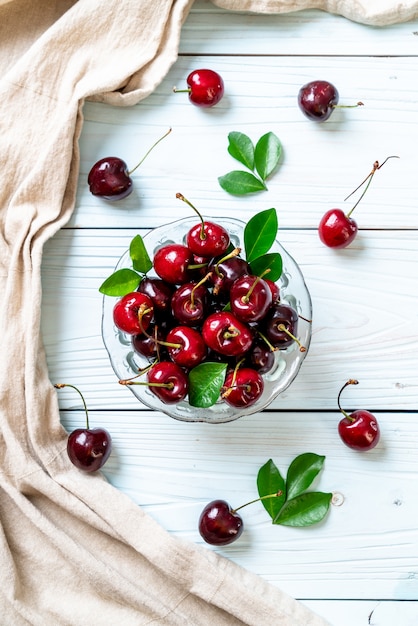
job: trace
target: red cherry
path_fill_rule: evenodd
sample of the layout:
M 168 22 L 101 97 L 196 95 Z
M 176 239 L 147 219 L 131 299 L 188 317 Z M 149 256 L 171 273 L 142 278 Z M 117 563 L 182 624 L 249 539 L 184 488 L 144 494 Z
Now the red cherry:
M 174 317 L 182 324 L 190 326 L 194 326 L 203 322 L 207 311 L 208 303 L 208 291 L 204 284 L 190 282 L 182 285 L 175 291 L 171 299 L 171 310 Z
M 79 389 L 73 385 L 69 384 L 60 383 L 53 386 L 58 389 L 66 387 L 70 387 L 76 391 L 81 397 L 84 407 L 86 418 L 86 428 L 75 429 L 69 436 L 67 442 L 67 453 L 70 460 L 76 467 L 86 472 L 94 472 L 101 468 L 106 462 L 111 454 L 112 444 L 111 436 L 107 430 L 103 428 L 96 428 L 90 429 L 87 407 L 83 396 Z
M 229 371 L 227 375 L 223 386 L 222 397 L 229 405 L 236 407 L 247 407 L 251 406 L 259 399 L 263 392 L 264 388 L 264 382 L 262 376 L 255 370 L 247 367 L 243 367 Z
M 113 309 L 113 319 L 115 324 L 119 329 L 128 334 L 133 335 L 140 334 L 147 329 L 151 321 L 153 314 L 153 303 L 150 297 L 145 294 L 138 292 L 131 292 L 122 297 L 115 305 Z
M 338 249 L 346 247 L 353 241 L 356 236 L 358 231 L 358 227 L 356 222 L 345 214 L 341 209 L 335 208 L 325 213 L 320 222 L 318 229 L 320 239 L 326 246 Z
M 357 410 L 349 414 L 342 409 L 340 405 L 340 397 L 343 390 L 349 385 L 358 384 L 358 380 L 350 379 L 341 389 L 338 396 L 338 406 L 341 412 L 344 416 L 340 421 L 338 427 L 339 434 L 343 442 L 350 448 L 360 451 L 365 451 L 374 448 L 378 443 L 380 439 L 380 429 L 377 421 L 374 415 L 368 411 L 364 410 Z
M 209 544 L 220 546 L 227 545 L 237 540 L 241 535 L 244 529 L 243 521 L 240 515 L 233 511 L 227 502 L 219 499 L 208 503 L 204 508 L 200 516 L 198 526 L 201 537 Z
M 229 235 L 226 229 L 221 225 L 205 220 L 196 207 L 180 193 L 176 193 L 176 198 L 181 200 L 187 204 L 198 215 L 200 222 L 191 228 L 186 235 L 186 245 L 193 253 L 199 257 L 213 257 L 222 255 L 228 249 L 230 241 Z
M 188 76 L 186 80 L 188 87 L 186 90 L 179 90 L 175 87 L 173 91 L 178 93 L 185 92 L 189 93 L 189 100 L 195 105 L 201 107 L 211 107 L 215 105 L 220 101 L 224 94 L 224 83 L 222 77 L 215 71 L 208 69 L 199 69 L 191 72 Z
M 180 366 L 173 362 L 169 361 L 163 361 L 155 364 L 148 370 L 147 377 L 150 389 L 164 404 L 173 404 L 179 402 L 185 398 L 188 392 L 188 380 L 187 376 Z
M 268 285 L 261 277 L 252 275 L 244 275 L 237 279 L 232 285 L 230 291 L 230 301 L 231 309 L 238 319 L 245 322 L 252 322 L 261 320 L 266 314 L 272 303 L 272 292 Z
M 165 342 L 171 359 L 180 366 L 190 369 L 201 363 L 207 353 L 207 347 L 200 333 L 196 330 L 187 326 L 177 326 L 169 331 L 166 337 Z
M 241 356 L 250 349 L 253 339 L 253 335 L 250 327 L 239 320 L 232 313 L 225 311 L 221 311 L 209 315 L 205 320 L 202 327 L 202 333 L 204 341 L 209 348 L 226 356 Z
M 189 267 L 193 261 L 193 254 L 189 248 L 181 244 L 172 243 L 161 247 L 155 253 L 153 261 L 154 269 L 160 278 L 170 284 L 181 284 L 189 281 L 190 277 L 190 272 Z

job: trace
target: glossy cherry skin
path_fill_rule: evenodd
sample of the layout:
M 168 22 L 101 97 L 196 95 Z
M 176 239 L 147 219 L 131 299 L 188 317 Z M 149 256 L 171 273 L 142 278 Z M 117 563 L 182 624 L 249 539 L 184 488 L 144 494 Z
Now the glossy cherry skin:
M 138 291 L 147 295 L 151 298 L 154 306 L 154 311 L 157 313 L 165 313 L 170 310 L 171 298 L 174 291 L 173 286 L 158 278 L 148 277 L 144 277 L 141 282 L 138 288 Z
M 211 502 L 206 505 L 201 513 L 198 524 L 199 533 L 204 540 L 211 545 L 222 546 L 230 544 L 238 539 L 241 535 L 244 529 L 243 521 L 240 515 L 234 512 L 226 501 L 218 499 Z
M 280 288 L 278 284 L 274 282 L 267 278 L 264 278 L 265 283 L 266 282 L 269 287 L 272 294 L 272 302 L 275 303 L 280 301 Z
M 230 240 L 227 230 L 222 226 L 210 221 L 204 221 L 204 223 L 198 223 L 189 230 L 186 236 L 186 246 L 192 251 L 194 255 L 210 258 L 224 254 L 228 248 Z
M 249 326 L 239 320 L 231 312 L 221 311 L 209 315 L 205 320 L 202 327 L 202 336 L 207 346 L 214 351 L 229 357 L 233 357 L 241 356 L 247 352 L 251 346 L 253 339 L 253 334 Z
M 160 399 L 164 404 L 173 404 L 179 402 L 185 398 L 188 392 L 188 378 L 183 369 L 178 365 L 171 361 L 161 361 L 153 365 L 147 374 L 147 379 L 149 383 L 160 383 L 170 385 L 170 387 L 149 386 L 150 391 Z
M 113 319 L 115 324 L 119 329 L 128 334 L 133 335 L 139 334 L 147 330 L 153 315 L 153 302 L 147 295 L 139 292 L 131 292 L 122 297 L 115 305 L 113 309 Z
M 113 201 L 121 199 L 127 196 L 132 192 L 133 186 L 133 182 L 130 176 L 126 163 L 121 159 L 117 157 L 106 157 L 95 163 L 88 174 L 88 183 L 91 193 L 96 196 L 99 196 L 107 200 Z
M 346 247 L 353 241 L 357 234 L 358 230 L 357 224 L 353 219 L 349 217 L 340 209 L 334 208 L 325 213 L 321 220 L 318 228 L 318 232 L 320 239 L 326 246 L 338 249 Z
M 180 366 L 185 368 L 190 369 L 201 363 L 207 353 L 207 347 L 200 333 L 196 330 L 187 326 L 177 326 L 169 331 L 166 337 L 165 342 L 172 344 L 176 344 L 180 347 L 166 346 L 171 359 Z
M 225 402 L 234 407 L 248 407 L 253 405 L 260 397 L 264 390 L 264 382 L 262 377 L 256 370 L 246 367 L 242 367 L 237 370 L 234 378 L 234 370 L 229 371 L 225 379 L 222 396 Z
M 172 243 L 161 247 L 155 253 L 153 263 L 155 271 L 161 279 L 171 284 L 181 284 L 190 281 L 190 272 L 189 267 L 193 262 L 193 254 L 189 248 L 181 244 Z
M 349 418 L 345 416 L 340 421 L 338 427 L 338 431 L 341 439 L 347 446 L 355 450 L 362 451 L 370 450 L 376 446 L 380 439 L 380 429 L 377 421 L 374 415 L 368 411 L 364 410 L 356 410 L 349 415 Z
M 245 322 L 253 322 L 261 320 L 266 314 L 272 303 L 272 293 L 270 288 L 262 278 L 252 275 L 244 275 L 237 279 L 233 284 L 230 290 L 230 299 L 231 309 L 238 319 Z
M 213 291 L 215 295 L 221 292 L 228 292 L 236 279 L 245 274 L 250 274 L 250 267 L 247 261 L 237 255 L 223 261 L 215 259 L 210 262 L 208 269 L 211 273 L 211 281 L 214 287 Z
M 326 81 L 320 80 L 316 80 L 308 83 L 301 87 L 298 94 L 298 105 L 307 118 L 314 121 L 319 122 L 325 121 L 329 118 L 338 102 L 339 98 L 338 92 L 334 85 Z
M 215 71 L 208 69 L 199 69 L 191 72 L 188 76 L 186 80 L 189 90 L 189 100 L 195 105 L 201 107 L 211 107 L 215 105 L 220 101 L 224 94 L 224 83 L 222 77 Z
M 106 429 L 100 428 L 89 429 L 85 428 L 81 428 L 73 431 L 69 436 L 67 442 L 67 453 L 70 460 L 76 467 L 86 472 L 94 472 L 101 468 L 106 462 L 110 456 L 112 444 L 110 434 Z
M 132 337 L 132 345 L 135 351 L 142 356 L 150 360 L 156 359 L 158 355 L 165 351 L 164 347 L 158 345 L 158 342 L 164 339 L 164 335 L 160 327 L 155 324 L 156 323 L 151 322 L 147 330 L 147 335 L 143 334 L 137 334 Z
M 202 323 L 207 314 L 208 302 L 208 291 L 204 285 L 198 285 L 195 283 L 183 283 L 174 293 L 171 299 L 171 307 L 172 315 L 182 324 L 189 326 L 195 326 Z
M 275 361 L 274 353 L 263 340 L 256 340 L 250 350 L 247 356 L 246 361 L 249 367 L 253 368 L 261 374 L 265 374 L 271 370 Z

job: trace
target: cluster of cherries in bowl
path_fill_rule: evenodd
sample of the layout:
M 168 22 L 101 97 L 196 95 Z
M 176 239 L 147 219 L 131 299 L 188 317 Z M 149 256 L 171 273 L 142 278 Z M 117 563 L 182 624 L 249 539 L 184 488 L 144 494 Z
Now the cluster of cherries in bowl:
M 250 263 L 243 257 L 241 248 L 232 242 L 228 231 L 221 223 L 205 220 L 181 194 L 176 194 L 198 213 L 199 218 L 186 232 L 183 241 L 163 243 L 153 251 L 152 265 L 155 276 L 143 275 L 137 288 L 121 297 L 112 307 L 112 320 L 117 329 L 130 338 L 133 351 L 148 362 L 133 377 L 119 380 L 121 384 L 132 386 L 143 385 L 165 405 L 175 405 L 187 398 L 190 403 L 191 372 L 203 364 L 224 365 L 219 393 L 213 396 L 213 404 L 220 403 L 245 409 L 257 403 L 264 391 L 264 377 L 275 365 L 277 351 L 284 351 L 295 343 L 301 353 L 306 350 L 297 337 L 299 315 L 295 307 L 280 298 L 280 285 L 268 278 L 268 269 L 260 275 L 254 274 Z M 198 402 L 195 407 L 209 406 Z

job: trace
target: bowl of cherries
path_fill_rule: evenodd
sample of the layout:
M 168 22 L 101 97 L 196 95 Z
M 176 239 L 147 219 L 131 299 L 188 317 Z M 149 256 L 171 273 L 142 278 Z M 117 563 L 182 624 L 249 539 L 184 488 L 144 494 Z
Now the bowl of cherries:
M 205 217 L 180 193 L 176 197 L 187 203 L 197 215 L 153 229 L 143 237 L 136 235 L 110 275 L 99 288 L 103 295 L 102 336 L 113 368 L 121 384 L 127 386 L 146 407 L 160 411 L 178 420 L 194 422 L 223 423 L 263 410 L 292 383 L 299 371 L 310 345 L 312 308 L 311 299 L 300 268 L 278 241 L 276 210 L 270 209 L 259 212 L 246 223 L 235 218 L 219 218 L 215 222 Z

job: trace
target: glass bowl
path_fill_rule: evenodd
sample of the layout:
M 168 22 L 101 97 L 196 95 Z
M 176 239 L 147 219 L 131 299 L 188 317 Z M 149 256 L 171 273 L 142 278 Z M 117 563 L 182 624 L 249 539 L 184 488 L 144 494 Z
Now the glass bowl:
M 270 252 L 280 252 L 283 262 L 282 276 L 277 282 L 280 287 L 280 299 L 294 307 L 299 314 L 306 319 L 299 318 L 298 327 L 298 338 L 307 351 L 301 352 L 295 341 L 286 349 L 275 351 L 275 360 L 273 368 L 264 376 L 264 391 L 256 403 L 249 407 L 241 408 L 233 407 L 221 400 L 209 408 L 197 408 L 189 405 L 187 398 L 177 404 L 167 405 L 154 395 L 147 386 L 138 385 L 128 386 L 133 394 L 148 408 L 162 412 L 178 420 L 191 422 L 223 423 L 235 420 L 244 415 L 254 414 L 268 407 L 294 380 L 307 354 L 311 338 L 312 302 L 301 271 L 296 263 L 276 239 Z M 102 332 L 103 340 L 109 356 L 111 364 L 119 380 L 131 378 L 141 369 L 148 365 L 148 361 L 133 349 L 130 336 L 120 331 L 113 323 L 113 309 L 116 299 L 105 295 L 103 301 Z M 184 243 L 186 234 L 192 226 L 196 224 L 196 218 L 192 217 L 179 220 L 151 230 L 142 238 L 151 260 L 156 249 L 168 243 Z M 232 218 L 217 218 L 217 222 L 227 229 L 234 247 L 242 247 L 245 222 Z M 132 266 L 128 249 L 116 265 L 115 270 Z M 157 276 L 151 272 L 147 276 Z

